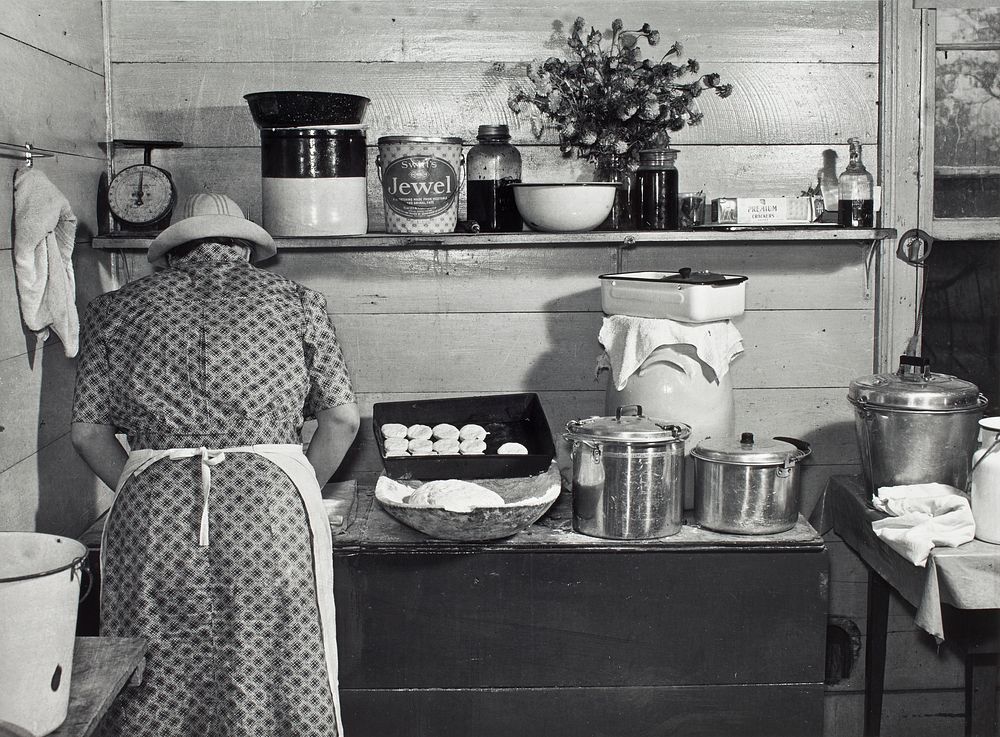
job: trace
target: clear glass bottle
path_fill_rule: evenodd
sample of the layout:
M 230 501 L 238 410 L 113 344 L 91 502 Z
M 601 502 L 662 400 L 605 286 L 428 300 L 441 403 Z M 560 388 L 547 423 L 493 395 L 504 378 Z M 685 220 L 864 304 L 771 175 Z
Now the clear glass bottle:
M 874 226 L 873 178 L 861 161 L 861 144 L 858 138 L 849 138 L 850 160 L 846 168 L 839 177 L 839 213 L 838 222 L 841 227 L 870 228 Z
M 678 173 L 674 165 L 677 153 L 676 149 L 663 148 L 639 150 L 639 163 L 636 175 L 635 192 L 633 198 L 636 228 L 640 230 L 678 230 Z
M 478 223 L 481 232 L 517 232 L 523 230 L 523 223 L 514 199 L 514 188 L 508 185 L 521 181 L 521 157 L 519 151 L 511 144 L 508 125 L 479 125 L 476 144 L 469 151 L 466 158 L 467 190 L 467 219 Z

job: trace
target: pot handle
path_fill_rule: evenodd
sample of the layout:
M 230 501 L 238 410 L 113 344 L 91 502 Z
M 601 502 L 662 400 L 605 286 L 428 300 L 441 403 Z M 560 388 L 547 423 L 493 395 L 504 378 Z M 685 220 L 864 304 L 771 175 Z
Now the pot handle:
M 616 411 L 616 421 L 620 421 L 626 410 L 634 409 L 634 416 L 638 417 L 643 415 L 642 405 L 637 404 L 632 405 L 627 405 L 619 406 Z
M 790 443 L 797 448 L 799 452 L 793 455 L 790 459 L 791 462 L 798 462 L 811 454 L 811 447 L 809 443 L 803 440 L 784 436 L 777 436 L 772 439 Z

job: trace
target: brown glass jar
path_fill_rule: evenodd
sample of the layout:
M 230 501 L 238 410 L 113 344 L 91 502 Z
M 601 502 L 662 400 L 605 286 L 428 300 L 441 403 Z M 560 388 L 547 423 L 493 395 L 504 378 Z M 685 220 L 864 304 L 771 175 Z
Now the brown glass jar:
M 636 227 L 640 230 L 678 230 L 678 173 L 674 165 L 677 153 L 676 149 L 662 148 L 641 150 L 639 154 L 639 163 L 636 175 L 636 189 L 633 198 Z

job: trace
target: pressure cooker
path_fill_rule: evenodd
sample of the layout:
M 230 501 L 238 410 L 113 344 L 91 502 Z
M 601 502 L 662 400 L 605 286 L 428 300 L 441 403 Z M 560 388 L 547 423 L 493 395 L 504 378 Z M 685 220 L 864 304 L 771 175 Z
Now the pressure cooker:
M 685 444 L 691 430 L 687 424 L 645 417 L 639 404 L 617 407 L 615 416 L 576 419 L 567 423 L 564 438 L 572 443 L 573 475 L 572 479 L 573 521 L 575 531 L 596 537 L 616 539 L 642 539 L 664 537 L 678 533 L 682 526 Z

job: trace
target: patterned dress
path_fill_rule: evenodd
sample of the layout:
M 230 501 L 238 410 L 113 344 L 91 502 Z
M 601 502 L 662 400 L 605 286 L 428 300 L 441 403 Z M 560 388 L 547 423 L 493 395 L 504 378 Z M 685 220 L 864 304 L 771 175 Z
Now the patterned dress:
M 125 482 L 108 516 L 102 553 L 102 635 L 146 638 L 151 642 L 142 684 L 125 692 L 105 721 L 105 733 L 133 737 L 330 737 L 339 733 L 336 688 L 324 657 L 324 632 L 319 613 L 321 597 L 334 595 L 317 585 L 315 553 L 303 500 L 294 483 L 277 465 L 254 453 L 229 453 L 212 468 L 207 523 L 212 534 L 208 545 L 198 544 L 203 509 L 202 458 L 161 459 Z M 249 264 L 246 248 L 203 243 L 170 263 L 171 267 L 95 299 L 86 312 L 73 413 L 74 421 L 112 425 L 127 435 L 131 449 L 210 448 L 301 443 L 302 421 L 319 411 L 355 401 L 345 363 L 320 294 Z

